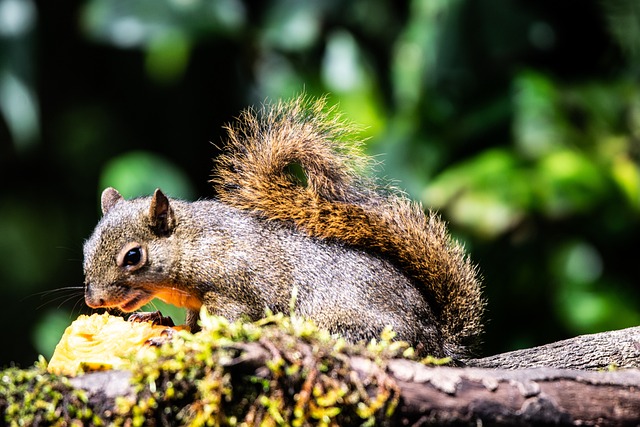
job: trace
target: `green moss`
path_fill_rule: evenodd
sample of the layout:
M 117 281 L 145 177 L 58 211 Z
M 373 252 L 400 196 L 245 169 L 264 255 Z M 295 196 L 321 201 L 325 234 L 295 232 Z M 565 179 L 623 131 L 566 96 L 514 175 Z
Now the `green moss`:
M 7 425 L 83 425 L 83 423 L 93 423 L 93 425 L 102 425 L 101 421 L 95 417 L 90 407 L 85 393 L 72 387 L 67 378 L 53 375 L 46 372 L 46 362 L 42 359 L 31 368 L 24 370 L 13 367 L 0 371 L 0 410 Z M 65 420 L 74 420 L 74 423 L 70 423 Z
M 380 341 L 366 346 L 353 346 L 340 339 L 335 339 L 312 323 L 301 318 L 272 315 L 255 323 L 229 322 L 223 318 L 203 314 L 203 331 L 196 334 L 181 333 L 179 338 L 132 365 L 137 397 L 128 400 L 120 399 L 118 423 L 122 423 L 133 414 L 133 420 L 163 422 L 169 420 L 191 425 L 235 425 L 241 423 L 269 425 L 333 425 L 372 422 L 377 414 L 390 416 L 398 402 L 398 392 L 390 382 L 374 378 L 365 386 L 351 373 L 347 355 L 359 355 L 370 358 L 382 365 L 386 358 L 412 354 L 406 344 L 392 341 L 393 335 L 389 330 Z M 271 353 L 263 368 L 242 368 L 243 343 L 257 343 Z
M 181 332 L 167 344 L 152 351 L 141 352 L 131 365 L 133 396 L 117 398 L 114 412 L 95 414 L 83 391 L 73 390 L 67 379 L 47 374 L 42 363 L 28 370 L 10 369 L 3 371 L 0 383 L 0 405 L 9 424 L 18 419 L 49 424 L 70 425 L 74 423 L 122 425 L 176 424 L 198 426 L 251 424 L 272 425 L 318 425 L 373 424 L 376 419 L 391 416 L 399 401 L 399 392 L 392 381 L 385 376 L 369 378 L 364 382 L 352 373 L 348 356 L 356 355 L 367 358 L 382 367 L 389 357 L 414 356 L 405 343 L 392 341 L 393 333 L 386 330 L 381 340 L 366 346 L 354 346 L 319 329 L 311 322 L 295 317 L 273 315 L 254 323 L 232 322 L 204 313 L 202 331 L 195 334 Z M 258 362 L 248 360 L 257 348 L 260 356 Z

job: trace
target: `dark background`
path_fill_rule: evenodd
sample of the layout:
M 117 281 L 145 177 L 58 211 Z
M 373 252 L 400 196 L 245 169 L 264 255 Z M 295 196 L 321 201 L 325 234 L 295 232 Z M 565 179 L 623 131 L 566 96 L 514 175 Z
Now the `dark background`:
M 213 158 L 225 137 L 222 128 L 244 108 L 270 99 L 289 98 L 302 91 L 314 96 L 325 94 L 351 120 L 363 125 L 368 151 L 381 159 L 380 173 L 426 205 L 440 211 L 481 269 L 489 302 L 485 354 L 549 342 L 574 335 L 635 325 L 640 321 L 637 265 L 640 209 L 640 89 L 640 7 L 636 1 L 574 2 L 495 0 L 408 1 L 296 1 L 98 0 L 61 2 L 21 0 L 0 0 L 0 319 L 5 335 L 0 364 L 32 365 L 39 353 L 49 357 L 64 328 L 80 313 L 89 313 L 82 299 L 82 244 L 99 219 L 98 198 L 103 187 L 113 184 L 128 197 L 148 193 L 158 186 L 175 196 L 193 199 L 214 196 L 207 181 Z

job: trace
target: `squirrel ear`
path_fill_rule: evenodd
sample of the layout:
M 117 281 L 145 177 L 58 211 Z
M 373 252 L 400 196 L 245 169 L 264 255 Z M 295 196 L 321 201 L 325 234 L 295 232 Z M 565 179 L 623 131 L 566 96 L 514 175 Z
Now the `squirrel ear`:
M 123 198 L 119 192 L 115 189 L 111 187 L 107 187 L 102 193 L 101 198 L 101 207 L 103 215 L 107 213 L 118 201 L 123 200 Z
M 173 213 L 168 199 L 160 189 L 156 189 L 151 201 L 149 213 L 152 228 L 162 234 L 167 234 L 170 232 L 173 225 Z

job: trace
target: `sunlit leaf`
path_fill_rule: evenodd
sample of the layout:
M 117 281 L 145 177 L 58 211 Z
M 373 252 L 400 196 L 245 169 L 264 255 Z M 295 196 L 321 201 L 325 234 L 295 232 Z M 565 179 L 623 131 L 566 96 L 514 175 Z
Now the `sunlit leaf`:
M 4 71 L 0 68 L 0 112 L 5 120 L 11 132 L 13 138 L 18 148 L 23 150 L 35 142 L 40 133 L 39 124 L 39 109 L 38 101 L 31 87 L 22 79 L 10 71 Z
M 425 192 L 424 198 L 429 206 L 445 209 L 450 220 L 471 229 L 479 235 L 486 237 L 494 237 L 513 227 L 523 217 L 530 202 L 530 188 L 527 182 L 528 172 L 520 166 L 512 154 L 504 150 L 489 150 L 474 158 L 449 169 L 434 179 Z
M 587 242 L 583 241 L 577 241 L 560 246 L 555 253 L 555 261 L 557 266 L 555 270 L 556 274 L 566 286 L 574 285 L 584 288 L 598 281 L 603 273 L 603 264 L 602 257 L 595 247 Z
M 640 172 L 638 164 L 630 159 L 626 156 L 618 156 L 613 163 L 611 171 L 613 179 L 627 199 L 630 205 L 634 207 L 636 210 L 640 209 Z
M 156 154 L 142 151 L 133 151 L 112 159 L 104 168 L 100 181 L 101 189 L 111 186 L 116 188 L 122 195 L 128 198 L 151 194 L 156 188 L 160 188 L 168 195 L 181 198 L 191 199 L 194 194 L 192 187 L 183 171 L 178 168 L 168 160 Z
M 175 80 L 181 76 L 185 71 L 188 63 L 191 44 L 187 37 L 180 31 L 166 31 L 151 40 L 147 48 L 146 67 L 148 74 L 155 80 L 161 82 L 170 82 Z
M 192 41 L 205 34 L 218 33 L 233 33 L 244 25 L 245 13 L 244 4 L 239 0 L 192 1 L 156 0 L 90 0 L 84 7 L 81 17 L 83 30 L 93 38 L 109 43 L 121 48 L 143 48 L 165 33 L 179 32 Z
M 338 31 L 331 33 L 328 39 L 322 65 L 322 74 L 325 85 L 333 92 L 347 92 L 357 90 L 367 85 L 370 80 L 365 69 L 358 44 L 352 35 L 345 31 Z
M 588 291 L 582 290 L 570 290 L 566 292 L 559 292 L 557 297 L 559 302 L 558 307 L 558 313 L 571 329 L 579 333 L 584 333 L 619 329 L 631 325 L 636 325 L 640 323 L 640 315 L 634 307 L 633 301 L 617 293 L 601 289 Z
M 415 108 L 423 95 L 423 91 L 432 89 L 437 80 L 439 61 L 444 49 L 443 45 L 448 40 L 441 35 L 450 21 L 446 19 L 460 2 L 447 0 L 414 0 L 409 3 L 411 11 L 408 22 L 394 47 L 392 67 L 392 80 L 395 99 L 401 109 Z
M 278 0 L 271 3 L 268 11 L 264 30 L 263 41 L 269 46 L 291 51 L 302 50 L 306 48 L 310 48 L 316 41 L 320 34 L 320 26 L 321 22 L 319 18 L 322 3 L 318 2 L 304 2 L 288 0 Z
M 545 75 L 534 72 L 526 72 L 521 74 L 514 80 L 514 103 L 515 115 L 513 123 L 514 142 L 525 156 L 536 158 L 547 154 L 555 149 L 564 145 L 564 137 L 560 115 L 556 105 L 559 94 L 557 89 L 551 80 Z
M 537 166 L 534 182 L 539 207 L 544 213 L 553 217 L 562 216 L 574 213 L 583 212 L 598 202 L 606 187 L 601 170 L 589 159 L 583 154 L 575 150 L 563 150 L 544 157 Z

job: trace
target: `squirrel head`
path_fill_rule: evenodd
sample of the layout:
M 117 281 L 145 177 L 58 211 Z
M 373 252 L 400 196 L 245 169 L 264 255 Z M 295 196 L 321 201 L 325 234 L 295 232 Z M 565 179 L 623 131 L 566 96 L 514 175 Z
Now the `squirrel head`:
M 171 237 L 176 225 L 176 218 L 169 200 L 160 189 L 156 190 L 152 197 L 125 200 L 115 188 L 108 188 L 103 191 L 101 198 L 101 205 L 103 216 L 89 239 L 84 243 L 85 302 L 91 308 L 108 307 L 116 307 L 123 311 L 128 312 L 136 310 L 167 289 L 167 277 L 172 268 L 171 247 Z

